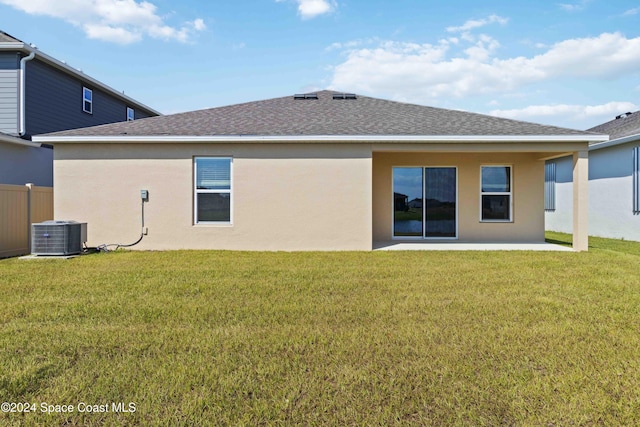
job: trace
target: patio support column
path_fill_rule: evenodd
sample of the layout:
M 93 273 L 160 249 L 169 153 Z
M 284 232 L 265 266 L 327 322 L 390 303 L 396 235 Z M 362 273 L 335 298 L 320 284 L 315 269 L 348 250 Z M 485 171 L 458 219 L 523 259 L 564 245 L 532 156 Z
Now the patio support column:
M 577 251 L 588 251 L 588 150 L 573 152 L 573 249 Z

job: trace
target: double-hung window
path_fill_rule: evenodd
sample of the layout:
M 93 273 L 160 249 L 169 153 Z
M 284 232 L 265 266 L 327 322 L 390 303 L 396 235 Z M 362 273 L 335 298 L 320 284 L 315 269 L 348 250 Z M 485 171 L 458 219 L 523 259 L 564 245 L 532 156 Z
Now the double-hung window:
M 194 223 L 199 224 L 231 224 L 232 212 L 232 158 L 226 157 L 195 157 L 194 162 Z
M 480 217 L 481 221 L 492 222 L 512 222 L 512 170 L 511 166 L 481 166 L 481 208 Z
M 633 177 L 633 214 L 640 214 L 640 146 L 633 148 Z
M 126 119 L 127 121 L 131 121 L 135 120 L 135 113 L 133 108 L 127 107 L 126 110 Z
M 92 103 L 93 101 L 92 90 L 85 87 L 83 87 L 83 112 L 87 113 L 92 114 Z

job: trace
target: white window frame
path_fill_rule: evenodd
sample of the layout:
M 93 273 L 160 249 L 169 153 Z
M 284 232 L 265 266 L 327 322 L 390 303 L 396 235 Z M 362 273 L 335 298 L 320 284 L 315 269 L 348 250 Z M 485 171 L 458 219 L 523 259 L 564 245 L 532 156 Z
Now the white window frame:
M 513 223 L 513 165 L 509 164 L 487 164 L 480 166 L 479 187 L 479 221 L 483 223 Z M 489 168 L 491 167 L 498 167 L 503 168 L 508 167 L 510 171 L 509 174 L 509 192 L 483 192 L 482 187 L 482 174 L 483 168 Z M 509 196 L 509 218 L 505 220 L 497 219 L 483 219 L 483 196 L 490 196 L 493 195 L 498 195 Z
M 544 197 L 545 195 L 544 205 L 545 211 L 556 211 L 556 162 L 547 162 L 545 165 L 545 178 Z
M 82 106 L 83 112 L 90 114 L 93 114 L 92 108 L 93 104 L 93 91 L 87 87 L 83 86 L 82 89 Z M 89 100 L 86 96 L 87 91 L 90 95 L 90 99 Z M 89 106 L 88 110 L 87 108 L 87 102 Z
M 229 156 L 195 156 L 193 159 L 193 222 L 194 225 L 217 225 L 228 226 L 233 225 L 234 202 L 233 193 L 233 157 Z M 230 161 L 230 189 L 197 189 L 197 159 L 226 159 Z M 198 221 L 198 194 L 206 194 L 204 193 L 226 194 L 230 194 L 230 221 Z
M 638 146 L 633 148 L 633 171 L 632 175 L 633 185 L 633 215 L 640 215 L 640 146 Z
M 134 121 L 135 119 L 135 111 L 133 108 L 129 107 L 127 107 L 126 110 L 126 120 L 129 121 Z

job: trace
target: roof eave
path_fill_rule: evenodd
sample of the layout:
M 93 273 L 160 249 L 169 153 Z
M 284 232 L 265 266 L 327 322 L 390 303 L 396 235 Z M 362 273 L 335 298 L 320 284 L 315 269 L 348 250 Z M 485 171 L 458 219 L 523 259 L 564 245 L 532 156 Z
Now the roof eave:
M 108 93 L 124 100 L 133 107 L 146 110 L 152 113 L 160 116 L 162 113 L 142 103 L 107 85 L 85 74 L 81 71 L 72 67 L 67 64 L 52 57 L 43 52 L 24 43 L 5 42 L 0 44 L 0 50 L 13 50 L 27 53 L 36 52 L 36 57 L 50 65 L 68 74 L 75 76 Z
M 471 143 L 554 142 L 583 142 L 596 143 L 609 140 L 607 135 L 589 134 L 575 135 L 283 135 L 268 136 L 262 135 L 196 136 L 182 135 L 134 136 L 128 135 L 106 136 L 48 136 L 42 135 L 33 137 L 34 141 L 50 144 L 59 143 L 173 143 L 180 142 L 203 143 L 250 143 L 254 142 L 269 143 L 361 143 L 386 142 L 425 143 L 434 142 Z
M 589 151 L 601 149 L 609 147 L 623 144 L 636 141 L 640 141 L 640 133 L 608 141 L 600 142 L 596 142 L 589 147 Z
M 0 133 L 0 142 L 3 142 L 17 145 L 21 145 L 31 147 L 41 147 L 41 143 L 34 142 L 26 140 L 11 135 L 3 134 L 5 133 Z

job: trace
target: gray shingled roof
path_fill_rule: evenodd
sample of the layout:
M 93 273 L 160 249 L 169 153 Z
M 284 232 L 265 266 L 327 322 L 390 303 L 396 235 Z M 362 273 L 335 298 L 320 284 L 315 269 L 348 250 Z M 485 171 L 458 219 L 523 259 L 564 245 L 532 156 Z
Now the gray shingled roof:
M 503 135 L 514 136 L 551 135 L 593 135 L 588 132 L 519 121 L 460 111 L 435 108 L 362 96 L 352 99 L 333 99 L 334 91 L 319 91 L 317 99 L 298 100 L 291 96 L 176 114 L 53 133 L 46 136 L 251 136 L 255 135 L 264 136 L 374 135 L 439 136 Z
M 21 43 L 22 41 L 0 30 L 0 43 Z
M 629 113 L 618 116 L 618 118 L 592 128 L 587 131 L 589 131 L 603 134 L 607 134 L 610 136 L 610 140 L 621 138 L 633 135 L 640 134 L 640 111 L 633 113 Z

